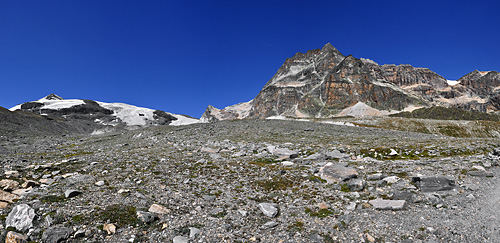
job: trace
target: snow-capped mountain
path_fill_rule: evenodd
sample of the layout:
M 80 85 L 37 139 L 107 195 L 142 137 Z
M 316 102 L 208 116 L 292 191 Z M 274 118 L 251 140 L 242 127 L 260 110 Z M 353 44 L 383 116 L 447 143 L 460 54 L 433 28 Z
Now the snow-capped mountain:
M 97 124 L 115 126 L 119 125 L 132 126 L 165 125 L 184 125 L 201 122 L 197 119 L 182 115 L 174 114 L 158 110 L 140 107 L 122 103 L 110 103 L 81 99 L 64 99 L 54 94 L 51 94 L 36 101 L 28 102 L 15 106 L 9 110 L 14 111 L 18 110 L 27 111 L 37 114 L 73 120 L 84 120 L 91 121 Z

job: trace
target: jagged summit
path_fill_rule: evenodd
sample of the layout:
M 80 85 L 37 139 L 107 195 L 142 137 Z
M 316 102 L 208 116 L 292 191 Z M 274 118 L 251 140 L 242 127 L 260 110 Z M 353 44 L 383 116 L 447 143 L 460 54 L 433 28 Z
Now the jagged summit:
M 51 94 L 50 94 L 41 99 L 42 100 L 64 100 L 63 98 L 53 93 Z
M 321 50 L 323 52 L 335 52 L 342 53 L 332 45 L 330 44 L 332 43 L 328 43 L 324 45 Z
M 427 68 L 414 67 L 410 65 L 380 65 L 369 59 L 357 58 L 351 55 L 345 56 L 328 42 L 320 49 L 311 50 L 304 53 L 296 53 L 292 58 L 287 58 L 283 64 L 252 101 L 243 106 L 229 106 L 223 109 L 209 107 L 203 116 L 203 121 L 213 121 L 231 119 L 279 117 L 317 118 L 339 116 L 344 110 L 357 104 L 362 104 L 377 110 L 382 114 L 393 113 L 416 107 L 441 106 L 483 111 L 500 111 L 500 75 L 495 71 L 485 72 L 475 71 L 461 78 L 450 87 L 448 80 Z M 357 111 L 367 111 L 370 109 L 357 109 Z M 380 114 L 376 112 L 366 112 L 372 114 Z

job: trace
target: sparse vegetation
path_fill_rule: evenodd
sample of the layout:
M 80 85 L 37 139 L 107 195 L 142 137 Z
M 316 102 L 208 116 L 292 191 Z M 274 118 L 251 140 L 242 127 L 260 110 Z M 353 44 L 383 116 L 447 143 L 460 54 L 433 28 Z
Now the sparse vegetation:
M 450 120 L 474 120 L 493 121 L 500 122 L 500 115 L 476 111 L 469 111 L 461 109 L 455 108 L 449 108 L 438 106 L 434 106 L 429 108 L 423 108 L 417 109 L 411 112 L 403 112 L 395 114 L 389 115 L 392 117 L 418 118 L 425 119 Z

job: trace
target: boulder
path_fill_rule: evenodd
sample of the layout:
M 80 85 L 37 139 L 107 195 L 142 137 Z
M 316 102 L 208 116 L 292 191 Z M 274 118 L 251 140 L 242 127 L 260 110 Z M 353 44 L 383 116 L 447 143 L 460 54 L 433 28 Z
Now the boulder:
M 103 230 L 107 232 L 108 235 L 113 234 L 117 233 L 116 232 L 116 226 L 113 224 L 104 224 L 103 226 Z
M 65 192 L 65 196 L 66 198 L 70 198 L 75 197 L 81 194 L 82 194 L 82 192 L 77 190 L 75 190 L 69 189 L 71 190 L 66 190 Z
M 144 212 L 142 211 L 137 211 L 137 216 L 140 221 L 144 223 L 149 224 L 155 221 L 158 217 L 155 213 Z
M 175 236 L 172 241 L 174 242 L 172 243 L 188 243 L 189 241 L 189 239 L 183 236 Z
M 19 197 L 17 195 L 7 192 L 0 190 L 0 201 L 9 202 L 7 203 L 12 203 L 19 199 Z
M 151 213 L 163 214 L 167 214 L 170 213 L 170 210 L 167 208 L 161 205 L 157 204 L 152 204 L 148 210 Z
M 50 228 L 45 230 L 42 235 L 42 242 L 49 243 L 55 243 L 62 242 L 69 238 L 73 231 L 71 228 L 63 227 L 57 227 L 53 228 Z
M 8 179 L 4 179 L 0 180 L 0 188 L 5 191 L 11 191 L 15 190 L 19 188 L 19 183 L 16 181 Z
M 350 191 L 362 191 L 364 189 L 365 185 L 365 181 L 361 179 L 353 179 L 355 180 L 350 180 L 347 184 L 348 188 L 349 186 Z
M 276 156 L 289 158 L 293 159 L 298 157 L 298 153 L 295 151 L 285 148 L 277 148 L 274 146 L 268 146 L 267 149 L 270 153 Z
M 341 163 L 335 164 L 331 163 L 327 163 L 324 167 L 320 168 L 320 172 L 321 178 L 326 180 L 329 182 L 338 182 L 345 181 L 352 178 L 356 178 L 358 176 L 358 172 L 354 169 L 349 167 L 346 167 L 346 165 Z
M 259 208 L 264 214 L 265 215 L 272 218 L 277 216 L 278 212 L 277 204 L 273 203 L 260 203 L 257 205 Z
M 339 159 L 346 158 L 350 157 L 350 155 L 345 153 L 343 153 L 338 150 L 334 150 L 330 152 L 327 152 L 325 155 L 327 160 L 335 159 Z
M 22 232 L 26 231 L 32 227 L 33 227 L 33 221 L 35 217 L 35 214 L 34 209 L 32 209 L 29 205 L 25 204 L 21 204 L 14 207 L 7 217 L 6 222 L 6 227 L 13 227 Z
M 7 234 L 5 239 L 5 243 L 26 243 L 27 241 L 27 236 L 22 234 L 17 233 L 12 231 L 9 231 Z
M 426 193 L 429 192 L 447 191 L 452 190 L 456 188 L 456 186 L 455 182 L 452 177 L 446 176 L 415 176 L 417 177 L 412 177 L 412 182 L 416 183 L 415 184 L 421 191 Z
M 197 228 L 193 227 L 189 227 L 190 232 L 189 235 L 190 238 L 194 238 L 201 233 L 201 230 Z
M 374 209 L 385 210 L 399 210 L 403 209 L 406 203 L 406 201 L 404 200 L 388 200 L 380 199 L 376 199 L 374 200 L 370 200 L 369 202 L 373 207 Z

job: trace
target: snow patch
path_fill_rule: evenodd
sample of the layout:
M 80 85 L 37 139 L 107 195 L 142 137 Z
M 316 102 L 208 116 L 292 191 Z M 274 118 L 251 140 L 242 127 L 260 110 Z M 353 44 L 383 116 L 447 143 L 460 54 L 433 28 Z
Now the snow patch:
M 271 84 L 274 84 L 278 82 L 278 81 L 290 76 L 296 76 L 296 75 L 304 70 L 311 68 L 314 68 L 314 64 L 312 62 L 311 64 L 305 65 L 298 65 L 290 66 L 288 72 L 285 73 L 275 78 Z
M 369 116 L 380 116 L 384 114 L 379 110 L 371 107 L 362 102 L 358 102 L 358 103 L 341 111 L 337 116 L 352 116 L 356 117 Z
M 82 100 L 76 99 L 61 100 L 57 100 L 47 99 L 45 97 L 43 98 L 33 102 L 41 103 L 44 105 L 39 109 L 45 109 L 58 110 L 66 108 L 70 108 L 77 105 L 82 105 L 86 103 Z M 20 110 L 22 104 L 20 104 L 8 109 L 11 111 Z
M 453 86 L 454 86 L 460 83 L 460 81 L 454 80 L 446 80 L 448 84 L 448 85 Z
M 354 123 L 339 121 L 321 121 L 321 123 L 336 125 L 349 126 L 355 127 L 357 125 L 352 124 Z
M 113 111 L 113 115 L 121 120 L 128 125 L 142 125 L 140 126 L 147 125 L 147 120 L 154 120 L 154 115 L 153 113 L 155 110 L 135 106 L 122 103 L 108 103 L 96 101 L 100 106 Z
M 194 118 L 186 117 L 186 116 L 169 113 L 167 113 L 177 118 L 177 120 L 171 122 L 169 125 L 174 126 L 188 125 L 191 124 L 200 123 L 200 120 Z

